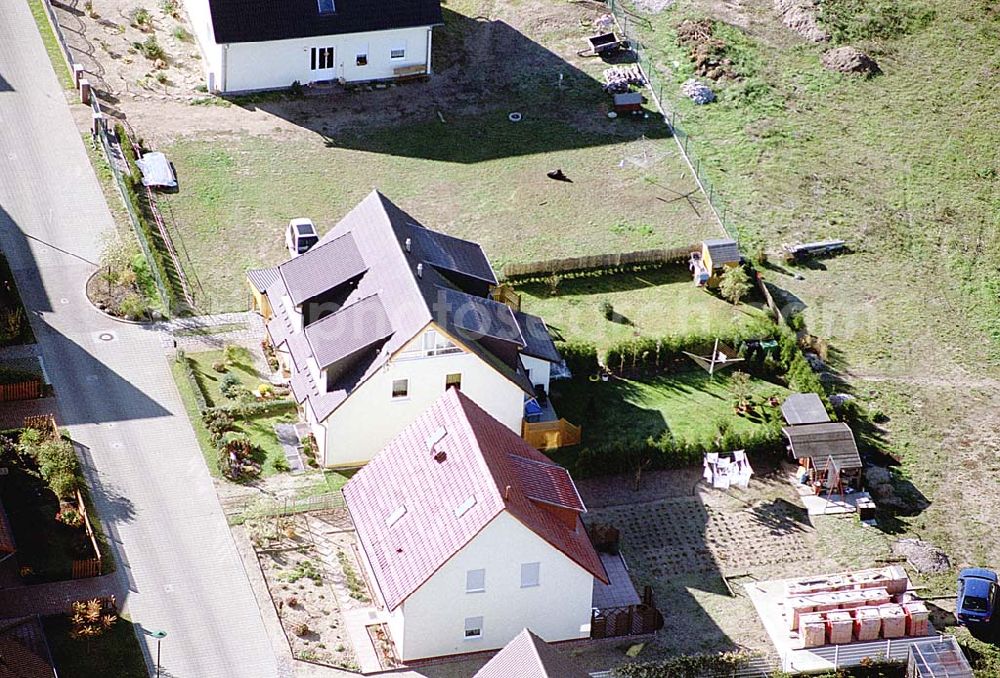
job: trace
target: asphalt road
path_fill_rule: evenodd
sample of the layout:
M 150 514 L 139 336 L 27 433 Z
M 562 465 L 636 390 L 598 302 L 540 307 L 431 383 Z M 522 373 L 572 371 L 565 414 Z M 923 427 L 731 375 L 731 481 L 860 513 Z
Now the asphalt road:
M 215 677 L 267 678 L 278 675 L 275 657 L 195 438 L 174 385 L 158 334 L 137 326 L 112 321 L 89 306 L 83 288 L 99 259 L 103 238 L 115 228 L 83 144 L 24 0 L 0 0 L 0 244 L 11 262 L 58 399 L 60 421 L 85 448 L 97 508 L 114 542 L 119 568 L 116 580 L 132 620 L 148 631 L 163 630 L 161 675 L 190 678 Z M 143 635 L 148 660 L 156 656 L 155 640 Z

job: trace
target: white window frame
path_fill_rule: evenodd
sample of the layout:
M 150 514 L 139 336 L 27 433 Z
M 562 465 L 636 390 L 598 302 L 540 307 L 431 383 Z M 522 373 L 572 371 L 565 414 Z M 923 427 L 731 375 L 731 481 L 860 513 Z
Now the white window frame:
M 330 70 L 335 68 L 335 48 L 331 46 L 324 47 L 311 47 L 311 71 L 324 70 Z M 328 55 L 329 59 L 324 59 L 324 55 Z
M 403 60 L 406 58 L 406 49 L 405 45 L 397 45 L 397 46 L 390 48 L 390 60 L 396 60 L 394 61 Z M 395 55 L 396 52 L 400 52 L 398 56 Z
M 464 635 L 465 640 L 475 640 L 483 638 L 483 616 L 477 616 L 475 617 L 469 617 L 465 618 Z M 475 631 L 475 634 L 470 634 L 470 631 Z
M 403 400 L 409 398 L 409 379 L 404 378 L 402 379 L 396 379 L 392 380 L 391 389 L 391 400 Z M 396 395 L 396 385 L 401 382 L 404 383 L 405 391 L 400 395 Z
M 520 589 L 540 587 L 540 562 L 531 562 L 529 563 L 522 563 L 520 573 Z M 526 574 L 530 574 L 532 571 L 533 567 L 533 578 L 528 578 L 527 583 L 526 582 Z
M 467 570 L 466 575 L 466 593 L 481 593 L 485 592 L 485 582 L 486 572 L 484 568 L 475 569 Z M 475 585 L 479 583 L 479 587 Z

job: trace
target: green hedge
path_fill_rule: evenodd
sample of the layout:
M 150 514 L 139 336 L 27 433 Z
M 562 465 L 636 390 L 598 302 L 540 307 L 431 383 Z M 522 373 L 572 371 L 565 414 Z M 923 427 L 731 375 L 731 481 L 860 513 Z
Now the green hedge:
M 0 384 L 15 384 L 28 381 L 42 380 L 42 375 L 30 371 L 6 368 L 0 367 Z
M 586 377 L 593 374 L 597 374 L 599 370 L 598 353 L 595 345 L 589 342 L 574 341 L 570 342 L 561 342 L 557 344 L 557 349 L 565 361 L 568 368 L 574 377 Z
M 703 678 L 707 676 L 734 674 L 738 669 L 748 666 L 754 655 L 748 652 L 728 652 L 713 654 L 683 655 L 659 661 L 627 664 L 617 667 L 612 672 L 613 678 Z
M 700 464 L 707 452 L 728 452 L 744 448 L 750 457 L 779 456 L 785 452 L 780 421 L 776 419 L 748 433 L 736 433 L 728 431 L 710 440 L 695 441 L 677 440 L 668 431 L 659 437 L 642 440 L 622 440 L 596 446 L 581 446 L 570 464 L 572 475 L 576 478 L 582 478 L 631 473 L 640 467 L 646 470 L 658 470 L 683 467 Z
M 129 170 L 123 177 L 125 196 L 139 223 L 142 238 L 145 242 L 151 260 L 149 264 L 156 272 L 158 278 L 163 284 L 163 293 L 167 297 L 162 300 L 167 308 L 168 313 L 173 311 L 177 303 L 177 298 L 170 282 L 169 272 L 171 267 L 161 249 L 155 244 L 159 242 L 159 235 L 148 221 L 141 197 L 144 190 L 141 181 L 141 173 L 136 163 L 137 157 L 136 150 L 122 124 L 116 124 L 115 131 Z
M 196 404 L 200 413 L 203 413 L 210 408 L 206 398 L 197 378 L 191 361 L 179 351 L 176 358 L 177 362 L 182 365 L 184 374 L 188 381 Z
M 756 364 L 757 369 L 770 373 L 787 368 L 797 349 L 794 336 L 789 332 L 770 322 L 756 322 L 743 327 L 733 329 L 728 332 L 712 334 L 673 335 L 660 338 L 646 337 L 623 341 L 611 346 L 605 355 L 605 365 L 614 372 L 631 371 L 675 371 L 689 369 L 692 363 L 684 351 L 700 354 L 712 348 L 717 338 L 721 343 L 738 348 L 741 343 L 750 339 L 775 340 L 779 341 L 779 357 L 774 359 L 772 366 L 767 367 L 763 358 L 753 363 L 748 362 L 745 368 L 752 368 Z

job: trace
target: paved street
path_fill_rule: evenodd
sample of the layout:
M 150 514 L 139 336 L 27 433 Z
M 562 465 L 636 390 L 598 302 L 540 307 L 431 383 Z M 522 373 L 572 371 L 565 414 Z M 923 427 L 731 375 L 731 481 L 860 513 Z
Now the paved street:
M 158 332 L 111 321 L 88 305 L 83 286 L 100 255 L 102 236 L 113 229 L 113 222 L 26 4 L 21 0 L 0 0 L 0 244 L 9 258 L 28 307 L 45 364 L 58 394 L 59 418 L 84 449 L 98 510 L 114 542 L 119 568 L 113 583 L 133 620 L 147 630 L 166 630 L 162 651 L 164 675 L 189 678 L 232 676 L 262 678 L 279 675 L 276 659 L 197 444 L 170 375 Z M 145 638 L 147 650 L 155 646 Z

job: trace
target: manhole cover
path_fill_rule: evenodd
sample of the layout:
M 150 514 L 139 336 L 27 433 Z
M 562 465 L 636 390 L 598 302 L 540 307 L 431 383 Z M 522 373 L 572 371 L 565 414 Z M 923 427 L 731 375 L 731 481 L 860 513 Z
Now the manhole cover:
M 111 333 L 109 333 L 105 332 L 107 333 L 102 333 L 99 335 L 99 339 L 106 342 L 111 341 L 115 339 L 114 335 Z

